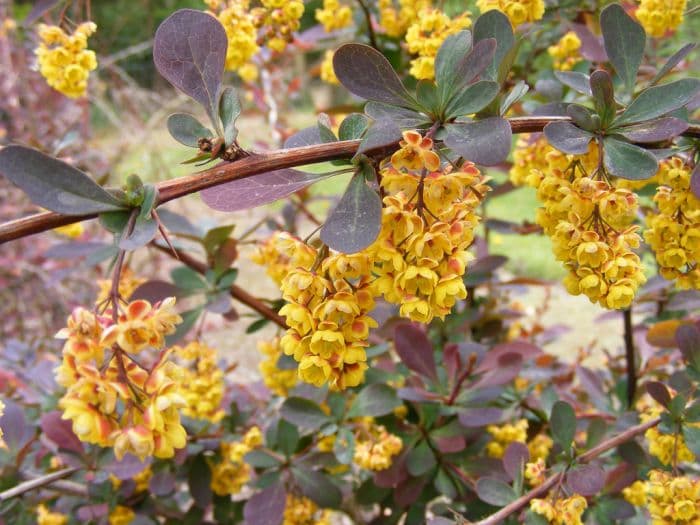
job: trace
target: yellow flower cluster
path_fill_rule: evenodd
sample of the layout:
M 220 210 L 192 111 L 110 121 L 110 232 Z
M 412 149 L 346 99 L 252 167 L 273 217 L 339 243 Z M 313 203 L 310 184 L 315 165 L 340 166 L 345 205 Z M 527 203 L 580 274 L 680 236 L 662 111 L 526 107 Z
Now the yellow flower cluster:
M 206 420 L 214 423 L 218 422 L 223 418 L 224 414 L 221 404 L 224 393 L 224 373 L 216 362 L 216 351 L 203 343 L 198 341 L 193 341 L 183 347 L 173 347 L 173 354 L 181 361 L 182 369 L 182 378 L 180 384 L 181 394 L 186 403 L 182 410 L 182 414 L 195 419 Z
M 280 339 L 277 337 L 270 341 L 258 341 L 258 349 L 267 357 L 259 363 L 259 370 L 263 378 L 265 385 L 274 393 L 285 398 L 288 393 L 297 383 L 297 372 L 294 370 L 282 369 L 278 368 L 277 364 L 283 353 L 280 343 Z
M 166 336 L 174 332 L 176 324 L 183 320 L 173 311 L 174 297 L 153 306 L 144 300 L 130 302 L 118 315 L 116 324 L 110 316 L 98 316 L 82 308 L 76 309 L 68 319 L 67 327 L 58 333 L 57 337 L 67 339 L 63 348 L 63 361 L 56 371 L 57 382 L 68 390 L 58 403 L 63 412 L 63 419 L 71 420 L 73 431 L 82 441 L 106 447 L 113 446 L 116 457 L 121 458 L 128 452 L 143 459 L 152 455 L 163 458 L 172 457 L 175 449 L 185 447 L 186 433 L 180 422 L 178 409 L 186 404 L 179 391 L 178 385 L 182 378 L 182 369 L 167 360 L 169 351 L 162 351 L 151 368 L 145 368 L 131 356 L 147 348 L 161 349 L 164 345 Z
M 548 159 L 550 154 L 555 155 L 558 153 L 554 148 L 550 146 L 544 135 L 540 134 L 536 135 L 524 134 L 518 138 L 513 153 L 513 164 L 509 172 L 509 177 L 512 183 L 517 186 L 529 185 L 535 187 L 541 180 L 537 177 L 530 177 L 533 171 L 538 173 L 545 172 L 549 169 L 549 163 Z
M 224 5 L 220 2 L 210 2 L 209 6 L 211 10 L 221 9 L 216 16 L 224 28 L 228 39 L 228 44 L 226 58 L 226 69 L 238 72 L 244 80 L 251 81 L 257 79 L 257 68 L 251 60 L 259 50 L 257 42 L 257 34 L 258 30 L 255 24 L 255 20 L 249 9 L 249 0 L 230 0 Z
M 230 442 L 222 442 L 220 446 L 221 461 L 212 465 L 211 490 L 219 496 L 237 494 L 250 478 L 251 468 L 243 459 L 246 454 L 261 445 L 263 441 L 260 429 L 255 425 L 248 430 L 241 441 Z
M 373 471 L 379 471 L 384 470 L 390 467 L 392 463 L 392 458 L 400 453 L 403 447 L 403 443 L 400 437 L 388 432 L 384 426 L 371 423 L 360 427 L 355 443 L 355 448 L 353 462 L 361 468 Z
M 304 3 L 299 0 L 261 0 L 262 7 L 254 9 L 252 12 L 255 17 L 257 26 L 261 28 L 266 46 L 273 51 L 281 52 L 286 48 L 287 44 L 293 40 L 293 32 L 299 29 L 300 23 L 300 19 L 304 12 Z
M 292 355 L 299 364 L 298 373 L 301 380 L 319 387 L 327 383 L 333 391 L 359 385 L 367 368 L 365 349 L 370 328 L 378 326 L 368 314 L 374 307 L 373 295 L 370 289 L 370 259 L 366 253 L 348 254 L 335 254 L 325 257 L 317 256 L 321 261 L 319 273 L 312 267 L 298 267 L 290 271 L 283 281 L 281 287 L 283 297 L 288 303 L 280 311 L 290 328 L 282 339 L 281 346 L 285 354 Z M 292 243 L 290 259 L 297 250 L 309 250 L 308 246 L 290 237 Z
M 662 37 L 668 32 L 676 29 L 683 22 L 683 16 L 686 6 L 686 0 L 641 0 L 639 7 L 635 13 L 637 18 L 649 36 L 658 37 Z
M 316 255 L 316 251 L 312 248 L 302 244 L 297 244 L 287 233 L 280 231 L 276 231 L 267 239 L 259 243 L 255 251 L 251 256 L 251 260 L 255 263 L 265 267 L 267 275 L 272 278 L 277 285 L 281 285 L 282 281 L 291 270 L 298 267 L 309 268 L 314 262 Z
M 136 515 L 134 511 L 130 508 L 122 505 L 117 505 L 109 514 L 108 519 L 109 525 L 128 525 L 135 519 Z
M 325 31 L 330 32 L 342 29 L 352 24 L 352 9 L 338 0 L 323 0 L 323 7 L 316 10 L 315 15 L 316 20 L 323 25 Z
M 137 277 L 129 267 L 124 266 L 120 273 L 118 288 L 118 293 L 121 299 L 128 300 L 136 289 L 141 285 L 146 282 L 146 279 Z M 98 306 L 103 304 L 109 299 L 113 280 L 109 279 L 98 280 L 99 293 L 96 302 Z
M 485 179 L 474 165 L 467 162 L 456 171 L 440 170 L 439 158 L 432 150 L 432 140 L 421 138 L 417 132 L 406 131 L 401 148 L 391 157 L 391 165 L 385 162 L 381 170 L 381 185 L 385 193 L 381 229 L 378 239 L 367 250 L 374 262 L 373 273 L 377 276 L 372 284 L 376 295 L 382 295 L 386 301 L 400 306 L 400 316 L 428 324 L 436 316 L 443 319 L 458 301 L 466 298 L 463 276 L 471 256 L 467 250 L 471 244 L 479 221 L 476 210 L 488 189 Z
M 577 158 L 570 160 L 564 154 L 559 157 L 547 155 L 550 165 L 545 174 L 535 169 L 530 177 L 540 182 L 537 186 L 537 195 L 544 207 L 537 209 L 536 220 L 552 240 L 555 257 L 562 262 L 569 273 L 564 280 L 567 291 L 573 295 L 584 294 L 592 301 L 610 309 L 627 308 L 633 301 L 637 288 L 646 281 L 638 255 L 632 251 L 641 244 L 638 227 L 633 225 L 638 205 L 637 195 L 630 190 L 616 187 L 597 167 L 589 177 L 586 167 L 597 161 L 597 154 L 592 144 L 590 152 L 581 159 Z M 562 161 L 569 163 L 566 167 L 553 167 Z
M 303 496 L 298 496 L 287 493 L 282 525 L 330 525 L 330 520 L 331 514 L 327 509 L 320 512 L 318 506 L 311 500 Z
M 457 17 L 451 18 L 439 9 L 427 9 L 420 12 L 418 17 L 407 29 L 405 38 L 409 52 L 417 57 L 411 61 L 410 74 L 417 79 L 434 79 L 434 63 L 437 52 L 444 41 L 447 37 L 471 26 L 470 12 L 466 11 Z
M 636 506 L 645 506 L 649 511 L 652 525 L 666 525 L 695 524 L 700 522 L 700 480 L 694 479 L 687 476 L 675 476 L 668 472 L 657 470 L 653 470 L 648 473 L 648 482 L 637 481 L 623 490 L 623 495 L 627 501 Z
M 477 0 L 476 4 L 482 13 L 495 9 L 502 12 L 507 16 L 514 27 L 524 23 L 537 21 L 543 17 L 545 9 L 545 5 L 543 0 Z
M 38 30 L 40 42 L 35 52 L 37 57 L 39 69 L 41 74 L 52 88 L 71 98 L 79 98 L 86 94 L 89 73 L 97 68 L 97 60 L 94 51 L 87 49 L 87 43 L 89 36 L 95 32 L 97 26 L 91 22 L 86 22 L 79 25 L 71 35 L 67 34 L 59 26 L 40 24 Z
M 335 85 L 339 85 L 339 81 L 335 73 L 333 65 L 333 61 L 334 51 L 330 50 L 327 50 L 324 55 L 324 57 L 320 67 L 320 76 L 321 80 L 329 84 Z
M 548 436 L 544 434 L 536 434 L 528 443 L 527 439 L 528 421 L 525 419 L 521 419 L 513 423 L 507 423 L 500 426 L 494 425 L 489 425 L 486 430 L 493 438 L 486 446 L 486 452 L 490 457 L 499 458 L 503 457 L 508 446 L 514 442 L 519 442 L 527 444 L 531 460 L 534 461 L 547 458 L 553 445 L 552 439 Z
M 554 59 L 554 68 L 562 71 L 570 70 L 579 62 L 582 60 L 580 53 L 581 41 L 574 31 L 569 31 L 563 36 L 557 44 L 553 45 L 548 48 L 548 54 Z
M 407 29 L 419 19 L 419 14 L 423 11 L 432 7 L 432 0 L 398 0 L 398 9 L 395 5 L 394 0 L 378 0 L 379 22 L 387 35 L 396 38 L 402 37 L 406 33 Z
M 587 507 L 587 502 L 585 498 L 579 495 L 574 495 L 564 499 L 556 499 L 554 502 L 549 499 L 542 499 L 536 498 L 530 501 L 530 508 L 533 512 L 542 516 L 552 525 L 583 525 L 581 518 Z
M 38 505 L 36 509 L 37 517 L 37 525 L 66 525 L 68 522 L 68 516 L 64 514 L 50 511 L 44 503 Z
M 524 471 L 524 476 L 530 486 L 535 487 L 539 486 L 545 481 L 546 465 L 544 458 L 539 458 L 535 461 L 526 463 Z
M 660 273 L 665 279 L 675 280 L 680 288 L 700 289 L 700 269 L 698 265 L 700 258 L 700 202 L 690 190 L 691 169 L 677 156 L 661 163 L 657 176 L 659 185 L 654 198 L 657 209 L 646 217 L 647 228 L 643 235 L 655 254 Z

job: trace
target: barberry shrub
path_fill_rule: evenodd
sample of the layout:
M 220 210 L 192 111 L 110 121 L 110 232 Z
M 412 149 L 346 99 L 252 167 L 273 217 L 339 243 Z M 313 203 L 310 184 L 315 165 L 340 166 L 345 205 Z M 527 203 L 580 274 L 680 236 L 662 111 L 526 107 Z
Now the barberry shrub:
M 62 326 L 54 327 L 59 346 L 22 341 L 20 328 L 9 329 L 0 358 L 0 520 L 4 523 L 214 523 L 279 524 L 614 523 L 694 524 L 700 522 L 700 488 L 696 458 L 700 451 L 700 326 L 697 315 L 700 280 L 700 124 L 696 123 L 700 84 L 689 72 L 695 44 L 669 49 L 686 10 L 685 2 L 583 6 L 520 0 L 434 3 L 430 0 L 364 1 L 207 0 L 201 9 L 179 9 L 162 22 L 153 41 L 157 72 L 202 109 L 169 115 L 165 124 L 173 139 L 194 150 L 185 163 L 209 168 L 167 181 L 131 174 L 121 187 L 105 187 L 42 144 L 9 144 L 0 149 L 0 172 L 45 211 L 0 224 L 2 243 L 48 230 L 73 240 L 53 245 L 44 261 L 48 273 L 68 257 L 106 270 L 93 303 L 74 305 Z M 546 235 L 563 272 L 566 293 L 585 296 L 605 316 L 622 318 L 625 350 L 590 363 L 590 349 L 558 357 L 542 348 L 558 334 L 545 326 L 548 304 L 528 315 L 509 295 L 543 282 L 503 270 L 507 257 L 490 254 L 490 237 L 496 232 Z M 57 1 L 38 2 L 23 24 L 28 33 L 36 20 L 36 68 L 51 88 L 72 99 L 86 96 L 100 70 L 87 39 L 98 29 L 86 9 Z M 272 76 L 283 78 L 291 57 L 307 51 L 324 82 L 342 86 L 346 109 L 319 115 L 317 124 L 286 135 L 283 150 L 252 151 L 240 113 L 267 108 L 270 123 L 279 125 Z M 284 201 L 247 232 L 162 207 L 195 192 L 212 209 L 228 213 Z M 234 302 L 245 304 L 257 316 L 245 331 L 276 327 L 247 349 L 248 340 L 228 340 L 215 349 L 206 337 L 212 316 L 242 324 Z M 520 224 L 488 217 L 489 202 L 521 186 L 533 187 L 538 203 L 533 222 Z M 311 185 L 345 174 L 347 187 L 320 221 Z M 221 356 L 260 352 L 259 381 L 235 380 Z M 277 300 L 255 297 L 263 272 L 278 286 Z M 238 270 L 253 262 L 260 281 L 242 282 Z M 19 29 L 8 16 L 0 36 L 8 44 Z M 87 231 L 80 224 L 96 217 L 100 225 Z M 238 87 L 222 85 L 228 70 Z

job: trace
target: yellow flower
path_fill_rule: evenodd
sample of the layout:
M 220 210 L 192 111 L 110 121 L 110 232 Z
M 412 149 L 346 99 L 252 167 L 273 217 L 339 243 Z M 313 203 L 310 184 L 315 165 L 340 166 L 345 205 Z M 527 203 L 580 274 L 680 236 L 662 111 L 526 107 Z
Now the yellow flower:
M 580 55 L 581 41 L 574 31 L 568 31 L 557 44 L 553 45 L 548 48 L 548 53 L 554 60 L 554 68 L 561 70 L 571 70 L 582 58 Z
M 686 8 L 686 0 L 641 0 L 640 4 L 635 13 L 635 15 L 645 30 L 648 35 L 655 37 L 662 37 L 667 33 L 676 29 L 683 22 L 683 14 Z
M 194 341 L 183 347 L 173 347 L 173 353 L 181 360 L 183 377 L 179 381 L 180 392 L 186 403 L 182 411 L 184 415 L 197 419 L 207 420 L 215 423 L 220 421 L 224 415 L 224 411 L 221 407 L 224 393 L 224 372 L 217 364 L 215 350 L 198 341 Z
M 330 32 L 345 28 L 352 24 L 352 9 L 346 5 L 341 4 L 339 0 L 323 0 L 323 7 L 316 10 L 315 17 L 323 26 L 326 32 Z
M 405 131 L 402 133 L 403 139 L 400 143 L 400 149 L 395 152 L 391 158 L 391 162 L 396 169 L 403 169 L 415 171 L 426 169 L 429 171 L 436 171 L 440 166 L 440 160 L 438 155 L 433 150 L 433 143 L 432 139 L 421 136 L 417 131 Z
M 359 429 L 356 439 L 353 462 L 360 467 L 368 470 L 377 471 L 385 470 L 391 466 L 393 457 L 397 455 L 401 452 L 403 445 L 402 440 L 397 436 L 387 432 L 386 428 L 380 425 L 376 425 L 372 423 Z
M 274 338 L 271 342 L 261 341 L 258 342 L 258 348 L 266 357 L 259 365 L 259 370 L 265 384 L 271 391 L 280 396 L 285 397 L 290 389 L 296 385 L 297 381 L 297 374 L 295 370 L 282 369 L 278 368 L 277 364 L 283 353 L 279 338 Z
M 84 228 L 82 223 L 76 223 L 58 227 L 53 229 L 53 231 L 59 234 L 70 238 L 75 239 L 81 236 L 84 232 Z
M 528 423 L 526 419 L 522 419 L 513 424 L 509 423 L 500 426 L 492 425 L 487 426 L 487 432 L 492 435 L 493 440 L 487 444 L 486 453 L 491 457 L 502 458 L 508 445 L 513 442 L 520 442 L 525 443 L 527 438 Z
M 513 26 L 517 26 L 529 22 L 533 22 L 539 20 L 543 17 L 545 6 L 543 0 L 477 0 L 476 4 L 482 13 L 491 10 L 498 10 L 504 13 L 509 19 Z
M 128 507 L 120 505 L 118 505 L 109 513 L 109 525 L 128 525 L 135 519 L 135 512 Z
M 324 55 L 323 61 L 322 61 L 320 69 L 320 76 L 321 80 L 329 84 L 335 85 L 339 85 L 339 81 L 335 73 L 333 65 L 333 61 L 334 51 L 330 50 L 327 50 Z
M 553 501 L 549 499 L 533 499 L 530 503 L 530 508 L 533 512 L 542 516 L 551 524 L 556 525 L 582 525 L 581 517 L 588 506 L 586 499 L 579 495 L 574 495 L 564 499 L 557 499 Z

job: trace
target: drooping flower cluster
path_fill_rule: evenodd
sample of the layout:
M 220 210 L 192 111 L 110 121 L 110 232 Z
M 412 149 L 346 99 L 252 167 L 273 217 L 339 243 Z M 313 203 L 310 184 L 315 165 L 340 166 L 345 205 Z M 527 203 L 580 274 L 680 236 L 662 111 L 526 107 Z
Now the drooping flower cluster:
M 63 361 L 56 371 L 57 382 L 68 390 L 59 402 L 64 418 L 72 421 L 73 431 L 82 441 L 106 447 L 114 447 L 115 454 L 119 459 L 129 452 L 143 459 L 148 456 L 173 457 L 175 449 L 185 447 L 186 433 L 180 422 L 179 408 L 186 405 L 178 386 L 182 378 L 182 370 L 168 359 L 169 351 L 162 351 L 151 367 L 147 368 L 133 357 L 147 348 L 162 349 L 167 335 L 174 332 L 176 324 L 183 320 L 173 311 L 174 297 L 152 306 L 145 300 L 132 301 L 118 313 L 116 324 L 111 316 L 101 316 L 81 308 L 76 309 L 68 319 L 67 327 L 59 332 L 58 337 L 66 339 L 63 349 Z
M 555 499 L 557 500 L 535 498 L 530 501 L 530 508 L 533 512 L 542 516 L 552 525 L 583 525 L 582 516 L 587 507 L 587 500 L 582 496 L 578 495 L 574 495 L 564 499 Z
M 564 280 L 567 291 L 574 295 L 584 294 L 592 301 L 610 309 L 620 309 L 628 307 L 632 303 L 637 288 L 646 281 L 639 257 L 634 251 L 641 243 L 637 225 L 633 225 L 638 205 L 637 195 L 628 189 L 617 187 L 605 176 L 601 168 L 597 167 L 591 172 L 585 166 L 597 163 L 597 154 L 593 146 L 589 153 L 581 158 L 570 159 L 565 155 L 546 155 L 550 165 L 545 173 L 534 169 L 531 178 L 540 181 L 537 185 L 537 195 L 544 207 L 537 209 L 537 222 L 551 238 L 555 257 L 562 262 L 569 273 Z M 569 164 L 561 168 L 561 162 Z
M 215 423 L 220 421 L 224 415 L 224 411 L 221 407 L 224 391 L 224 372 L 218 365 L 216 359 L 216 351 L 203 343 L 198 341 L 193 341 L 183 347 L 173 347 L 173 354 L 181 361 L 182 369 L 182 379 L 180 383 L 181 394 L 187 403 L 182 410 L 183 415 L 196 419 L 205 420 Z
M 409 53 L 418 56 L 411 61 L 410 74 L 417 79 L 434 79 L 434 63 L 437 52 L 444 41 L 447 37 L 471 26 L 470 12 L 466 11 L 458 16 L 452 18 L 439 9 L 427 9 L 420 12 L 418 18 L 407 29 L 405 38 Z
M 327 510 L 320 510 L 316 504 L 311 500 L 303 496 L 297 496 L 293 494 L 287 494 L 286 499 L 286 503 L 283 518 L 282 525 L 330 525 L 331 512 Z
M 295 386 L 297 382 L 297 370 L 283 369 L 278 367 L 278 363 L 283 356 L 283 352 L 280 343 L 280 339 L 276 337 L 270 341 L 258 341 L 258 348 L 266 357 L 259 363 L 259 370 L 266 386 L 274 393 L 283 397 L 287 396 L 289 390 Z
M 300 19 L 304 12 L 304 3 L 299 0 L 261 0 L 262 7 L 253 9 L 253 14 L 256 20 L 256 24 L 260 29 L 266 46 L 273 51 L 281 52 L 286 48 L 287 44 L 293 41 L 293 33 L 299 29 L 300 23 Z
M 645 30 L 648 35 L 655 37 L 663 37 L 667 32 L 675 30 L 683 21 L 683 14 L 686 8 L 686 0 L 641 0 L 640 4 L 635 14 L 637 18 Z
M 89 73 L 97 68 L 97 60 L 94 51 L 87 49 L 88 39 L 95 31 L 97 26 L 92 22 L 86 22 L 79 25 L 72 34 L 67 34 L 59 26 L 40 24 L 38 30 L 40 42 L 36 50 L 36 54 L 40 73 L 52 88 L 71 98 L 78 98 L 85 95 L 87 88 Z
M 698 265 L 700 258 L 700 201 L 690 190 L 691 169 L 677 156 L 661 163 L 657 176 L 659 185 L 654 198 L 657 209 L 646 217 L 647 229 L 644 233 L 645 240 L 652 248 L 659 266 L 659 273 L 666 279 L 675 280 L 680 288 L 700 289 L 700 269 Z
M 482 13 L 495 9 L 502 12 L 507 16 L 514 27 L 524 23 L 540 20 L 544 16 L 545 5 L 543 0 L 477 0 L 476 4 Z
M 260 429 L 255 426 L 249 429 L 240 441 L 228 442 L 220 442 L 220 461 L 211 465 L 212 478 L 210 486 L 213 492 L 220 496 L 237 494 L 250 478 L 252 469 L 244 460 L 244 456 L 249 452 L 262 445 L 263 439 Z
M 694 461 L 695 456 L 685 442 L 683 435 L 679 433 L 673 434 L 664 433 L 657 427 L 652 427 L 645 432 L 644 436 L 647 442 L 649 453 L 654 456 L 664 465 L 671 465 L 676 466 L 681 463 Z M 640 421 L 647 422 L 658 417 L 664 412 L 664 408 L 647 394 L 641 397 L 637 403 L 636 407 L 640 415 Z
M 124 266 L 121 271 L 118 286 L 118 293 L 121 298 L 128 300 L 137 288 L 141 285 L 146 282 L 146 280 L 135 275 L 133 271 L 128 266 Z M 96 301 L 97 305 L 100 306 L 110 299 L 110 295 L 112 284 L 112 279 L 102 279 L 97 282 L 99 289 Z
M 209 2 L 210 9 L 221 9 L 216 16 L 224 28 L 227 36 L 228 42 L 226 57 L 226 69 L 237 72 L 245 80 L 249 81 L 257 79 L 257 66 L 252 62 L 252 58 L 258 53 L 259 49 L 257 42 L 257 29 L 254 18 L 250 11 L 249 0 L 230 0 L 224 5 L 220 2 Z
M 537 173 L 546 172 L 549 168 L 549 155 L 558 153 L 554 148 L 550 146 L 543 134 L 523 134 L 518 139 L 515 147 L 513 151 L 513 164 L 509 172 L 509 177 L 512 183 L 517 186 L 529 185 L 535 187 L 540 181 L 539 177 L 531 177 L 533 170 Z
M 251 256 L 251 260 L 255 263 L 264 266 L 267 274 L 279 286 L 290 270 L 298 267 L 309 268 L 313 265 L 316 256 L 316 252 L 313 248 L 302 243 L 298 243 L 286 233 L 281 231 L 276 231 L 267 239 L 259 243 L 255 251 Z
M 372 471 L 379 471 L 384 470 L 390 467 L 392 463 L 392 458 L 400 453 L 402 449 L 403 443 L 400 437 L 388 432 L 384 426 L 371 422 L 368 424 L 361 425 L 356 436 L 353 462 L 360 467 Z
M 557 44 L 553 45 L 548 48 L 548 54 L 554 59 L 554 68 L 562 71 L 570 70 L 579 62 L 583 59 L 580 54 L 581 41 L 574 31 L 569 31 L 561 38 Z
M 376 277 L 372 285 L 376 295 L 381 295 L 387 301 L 400 306 L 400 315 L 418 322 L 428 323 L 435 317 L 444 318 L 458 301 L 466 298 L 466 290 L 462 279 L 471 256 L 467 250 L 474 238 L 474 231 L 480 221 L 475 211 L 488 189 L 484 178 L 473 164 L 467 162 L 456 171 L 441 169 L 439 159 L 432 149 L 432 141 L 415 132 L 406 131 L 402 146 L 381 169 L 381 185 L 385 193 L 381 230 L 377 241 L 367 249 L 374 263 L 373 272 Z
M 395 4 L 394 0 L 378 0 L 379 22 L 380 25 L 388 36 L 396 38 L 401 37 L 406 33 L 407 29 L 419 19 L 419 15 L 422 11 L 432 7 L 432 0 L 398 0 L 398 8 Z
M 352 10 L 349 6 L 342 3 L 338 0 L 323 0 L 323 7 L 316 10 L 315 15 L 316 20 L 323 25 L 325 31 L 330 32 L 346 28 L 352 24 Z
M 544 433 L 536 434 L 528 443 L 527 438 L 527 433 L 529 425 L 527 419 L 521 419 L 513 423 L 506 423 L 502 425 L 489 425 L 486 430 L 492 436 L 492 440 L 486 445 L 486 452 L 490 457 L 499 458 L 503 457 L 507 448 L 511 443 L 516 442 L 527 444 L 531 460 L 535 461 L 540 459 L 545 460 L 548 456 L 553 444 L 552 439 Z
M 288 303 L 280 311 L 290 328 L 280 342 L 285 354 L 292 355 L 299 364 L 299 379 L 320 387 L 327 382 L 332 390 L 340 390 L 360 384 L 367 366 L 365 349 L 370 328 L 378 326 L 368 314 L 375 306 L 370 284 L 370 259 L 366 253 L 348 254 L 335 254 L 324 257 L 318 253 L 316 259 L 321 263 L 306 268 L 302 266 L 291 270 L 281 284 L 282 296 Z M 289 257 L 294 258 L 294 251 L 310 249 L 304 243 L 290 237 Z
M 634 505 L 646 507 L 650 515 L 652 525 L 665 525 L 694 524 L 700 522 L 700 480 L 695 479 L 688 476 L 675 476 L 669 472 L 658 470 L 651 470 L 647 475 L 647 482 L 637 481 L 623 490 L 623 495 L 627 501 Z

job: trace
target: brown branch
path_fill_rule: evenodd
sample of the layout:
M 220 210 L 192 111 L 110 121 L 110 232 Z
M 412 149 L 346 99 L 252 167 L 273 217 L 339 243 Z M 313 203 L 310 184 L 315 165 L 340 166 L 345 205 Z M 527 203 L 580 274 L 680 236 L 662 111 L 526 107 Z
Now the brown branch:
M 496 525 L 500 523 L 512 514 L 519 511 L 524 507 L 533 499 L 546 494 L 549 490 L 562 480 L 566 472 L 559 472 L 549 477 L 540 485 L 488 517 L 473 524 L 476 525 Z M 576 460 L 579 463 L 586 463 L 608 451 L 644 432 L 660 423 L 660 418 L 656 418 L 646 422 L 632 427 L 618 435 L 603 442 L 577 457 Z
M 4 491 L 0 493 L 0 502 L 19 496 L 27 492 L 50 484 L 67 477 L 78 471 L 79 469 L 75 467 L 71 467 L 23 482 L 12 488 Z
M 321 144 L 255 154 L 234 162 L 221 164 L 208 170 L 156 184 L 159 191 L 158 205 L 227 182 L 276 170 L 351 157 L 355 154 L 360 141 L 354 140 Z M 44 212 L 0 224 L 0 244 L 62 226 L 95 218 L 97 214 L 74 216 L 68 216 L 52 212 Z M 509 119 L 513 133 L 541 132 L 546 124 L 555 121 L 569 121 L 568 117 L 515 117 Z M 396 148 L 396 143 L 367 153 L 373 156 L 385 154 Z M 700 138 L 700 126 L 690 126 L 683 135 Z
M 234 284 L 230 289 L 230 294 L 233 298 L 249 307 L 282 328 L 287 329 L 286 323 L 283 317 L 259 299 Z M 206 264 L 196 259 L 186 252 L 176 249 L 171 250 L 170 248 L 152 242 L 151 245 L 161 251 L 173 257 L 177 257 L 179 261 L 201 274 L 205 274 L 208 268 Z
M 636 394 L 637 378 L 635 351 L 633 333 L 632 317 L 631 306 L 623 311 L 624 337 L 627 386 L 627 402 L 628 408 L 632 408 Z

